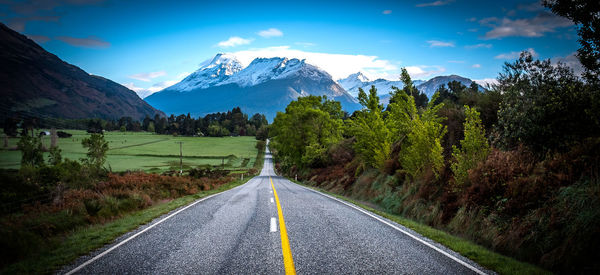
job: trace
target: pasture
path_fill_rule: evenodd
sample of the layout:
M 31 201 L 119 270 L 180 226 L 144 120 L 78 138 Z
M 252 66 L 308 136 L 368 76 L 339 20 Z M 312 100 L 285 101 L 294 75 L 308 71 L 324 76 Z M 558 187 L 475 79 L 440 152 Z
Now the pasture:
M 221 166 L 229 170 L 246 170 L 253 166 L 257 153 L 255 138 L 251 136 L 237 137 L 177 137 L 144 132 L 106 132 L 104 136 L 109 145 L 105 167 L 109 168 L 113 171 L 142 170 L 148 172 L 161 172 L 169 170 L 178 170 L 180 161 L 180 147 L 179 142 L 183 142 L 183 163 L 184 169 L 205 165 L 216 166 Z M 73 135 L 69 138 L 59 138 L 58 145 L 62 152 L 62 157 L 77 160 L 85 158 L 86 150 L 81 144 L 82 140 L 90 135 L 82 130 L 62 130 Z M 20 167 L 21 152 L 16 149 L 19 138 L 9 138 L 8 147 L 3 147 L 3 142 L 0 152 L 0 168 L 8 169 L 9 168 L 16 169 Z M 45 147 L 50 147 L 50 136 L 42 136 L 42 142 Z M 47 159 L 47 152 L 44 157 Z

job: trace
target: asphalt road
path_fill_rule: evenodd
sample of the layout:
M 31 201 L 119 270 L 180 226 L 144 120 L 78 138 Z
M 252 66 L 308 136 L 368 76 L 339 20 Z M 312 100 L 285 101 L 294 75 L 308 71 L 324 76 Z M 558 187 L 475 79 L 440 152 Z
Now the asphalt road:
M 267 153 L 262 173 L 241 186 L 208 198 L 168 216 L 159 218 L 148 225 L 118 239 L 114 243 L 80 259 L 62 271 L 85 274 L 279 274 L 294 270 L 299 274 L 472 274 L 478 272 L 489 272 L 457 254 L 397 224 L 377 216 L 365 213 L 346 204 L 291 182 L 274 174 L 270 153 Z M 278 201 L 281 209 L 279 214 L 277 205 Z

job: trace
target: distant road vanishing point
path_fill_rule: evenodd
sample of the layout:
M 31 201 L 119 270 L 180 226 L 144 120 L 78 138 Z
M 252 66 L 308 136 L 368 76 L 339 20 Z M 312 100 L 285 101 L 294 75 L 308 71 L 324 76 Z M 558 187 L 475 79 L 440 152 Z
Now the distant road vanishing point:
M 303 187 L 275 174 L 271 155 L 267 148 L 263 169 L 260 174 L 243 185 L 227 191 L 201 199 L 120 238 L 112 244 L 80 259 L 73 265 L 62 271 L 70 274 L 278 274 L 480 274 L 491 273 L 469 260 L 433 241 L 426 239 L 398 224 L 322 193 Z

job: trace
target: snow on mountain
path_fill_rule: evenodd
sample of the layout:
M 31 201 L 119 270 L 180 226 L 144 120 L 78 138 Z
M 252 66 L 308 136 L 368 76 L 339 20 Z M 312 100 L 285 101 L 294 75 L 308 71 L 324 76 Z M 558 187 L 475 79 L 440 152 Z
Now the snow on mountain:
M 181 92 L 186 92 L 197 89 L 204 89 L 215 85 L 219 85 L 236 73 L 244 68 L 234 55 L 219 53 L 207 64 L 185 78 L 180 82 L 168 88 L 170 90 L 177 90 Z
M 372 81 L 362 73 L 358 72 L 350 75 L 346 78 L 338 80 L 337 83 L 345 89 L 349 93 L 356 98 L 358 96 L 359 88 L 361 88 L 367 92 L 373 85 L 377 89 L 377 93 L 379 96 L 388 94 L 392 90 L 392 86 L 403 88 L 403 83 L 400 81 L 396 81 L 388 80 L 380 78 Z M 419 80 L 413 81 L 414 85 L 419 85 L 425 81 Z
M 366 92 L 374 85 L 378 94 L 384 103 L 388 100 L 389 94 L 393 86 L 402 89 L 404 86 L 401 81 L 392 81 L 384 79 L 377 79 L 373 81 L 368 80 L 361 72 L 350 75 L 346 78 L 338 80 L 338 84 L 346 89 L 349 93 L 355 97 L 357 97 L 359 88 L 362 88 Z M 457 81 L 468 87 L 473 81 L 470 79 L 456 75 L 450 75 L 448 76 L 437 76 L 427 81 L 419 80 L 413 80 L 413 83 L 418 90 L 426 94 L 428 98 L 431 98 L 437 89 L 442 85 L 446 85 L 452 81 Z M 484 88 L 480 86 L 479 88 L 482 92 Z
M 358 87 L 363 87 L 364 83 L 369 82 L 369 78 L 365 76 L 361 71 L 357 73 L 349 75 L 347 78 L 337 80 L 337 83 L 341 86 L 347 91 L 352 94 L 352 92 L 350 92 L 355 90 L 358 91 Z
M 203 66 L 180 82 L 157 93 L 148 96 L 145 100 L 154 106 L 170 114 L 190 113 L 195 116 L 210 113 L 226 111 L 236 107 L 241 107 L 245 112 L 252 113 L 256 112 L 265 114 L 271 121 L 278 111 L 284 111 L 289 102 L 303 96 L 313 95 L 318 96 L 325 96 L 329 99 L 339 101 L 345 111 L 352 112 L 360 108 L 358 101 L 333 80 L 330 74 L 321 69 L 302 60 L 283 58 L 256 58 L 244 69 L 234 56 L 219 54 L 207 65 Z
M 254 86 L 270 80 L 283 79 L 287 78 L 293 75 L 297 74 L 317 80 L 324 78 L 331 78 L 331 76 L 326 72 L 315 66 L 308 64 L 303 60 L 274 57 L 275 58 L 256 58 L 244 69 L 218 85 L 222 85 L 232 83 L 238 84 L 241 87 Z
M 430 99 L 437 89 L 443 85 L 447 86 L 449 82 L 456 81 L 466 86 L 470 86 L 473 81 L 470 79 L 461 76 L 455 75 L 451 75 L 447 76 L 438 76 L 431 79 L 419 85 L 417 85 L 417 89 L 426 94 Z M 481 92 L 485 90 L 482 86 L 478 85 Z

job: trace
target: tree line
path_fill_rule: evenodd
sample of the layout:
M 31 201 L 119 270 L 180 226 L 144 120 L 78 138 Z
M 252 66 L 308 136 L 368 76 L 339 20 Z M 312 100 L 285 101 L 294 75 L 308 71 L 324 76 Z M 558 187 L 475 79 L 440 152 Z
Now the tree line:
M 193 118 L 189 113 L 176 116 L 172 114 L 168 117 L 156 115 L 152 118 L 147 116 L 142 120 L 137 120 L 130 117 L 122 117 L 117 120 L 107 120 L 96 118 L 74 120 L 31 116 L 26 116 L 22 118 L 9 117 L 4 120 L 4 133 L 10 136 L 17 136 L 20 128 L 23 134 L 37 128 L 57 128 L 86 130 L 91 133 L 100 133 L 104 131 L 120 131 L 137 132 L 141 131 L 154 132 L 158 134 L 163 134 L 189 136 L 209 136 L 213 137 L 232 136 L 257 136 L 261 139 L 266 139 L 268 122 L 265 116 L 257 113 L 250 117 L 237 107 L 229 111 L 209 114 L 203 117 Z

